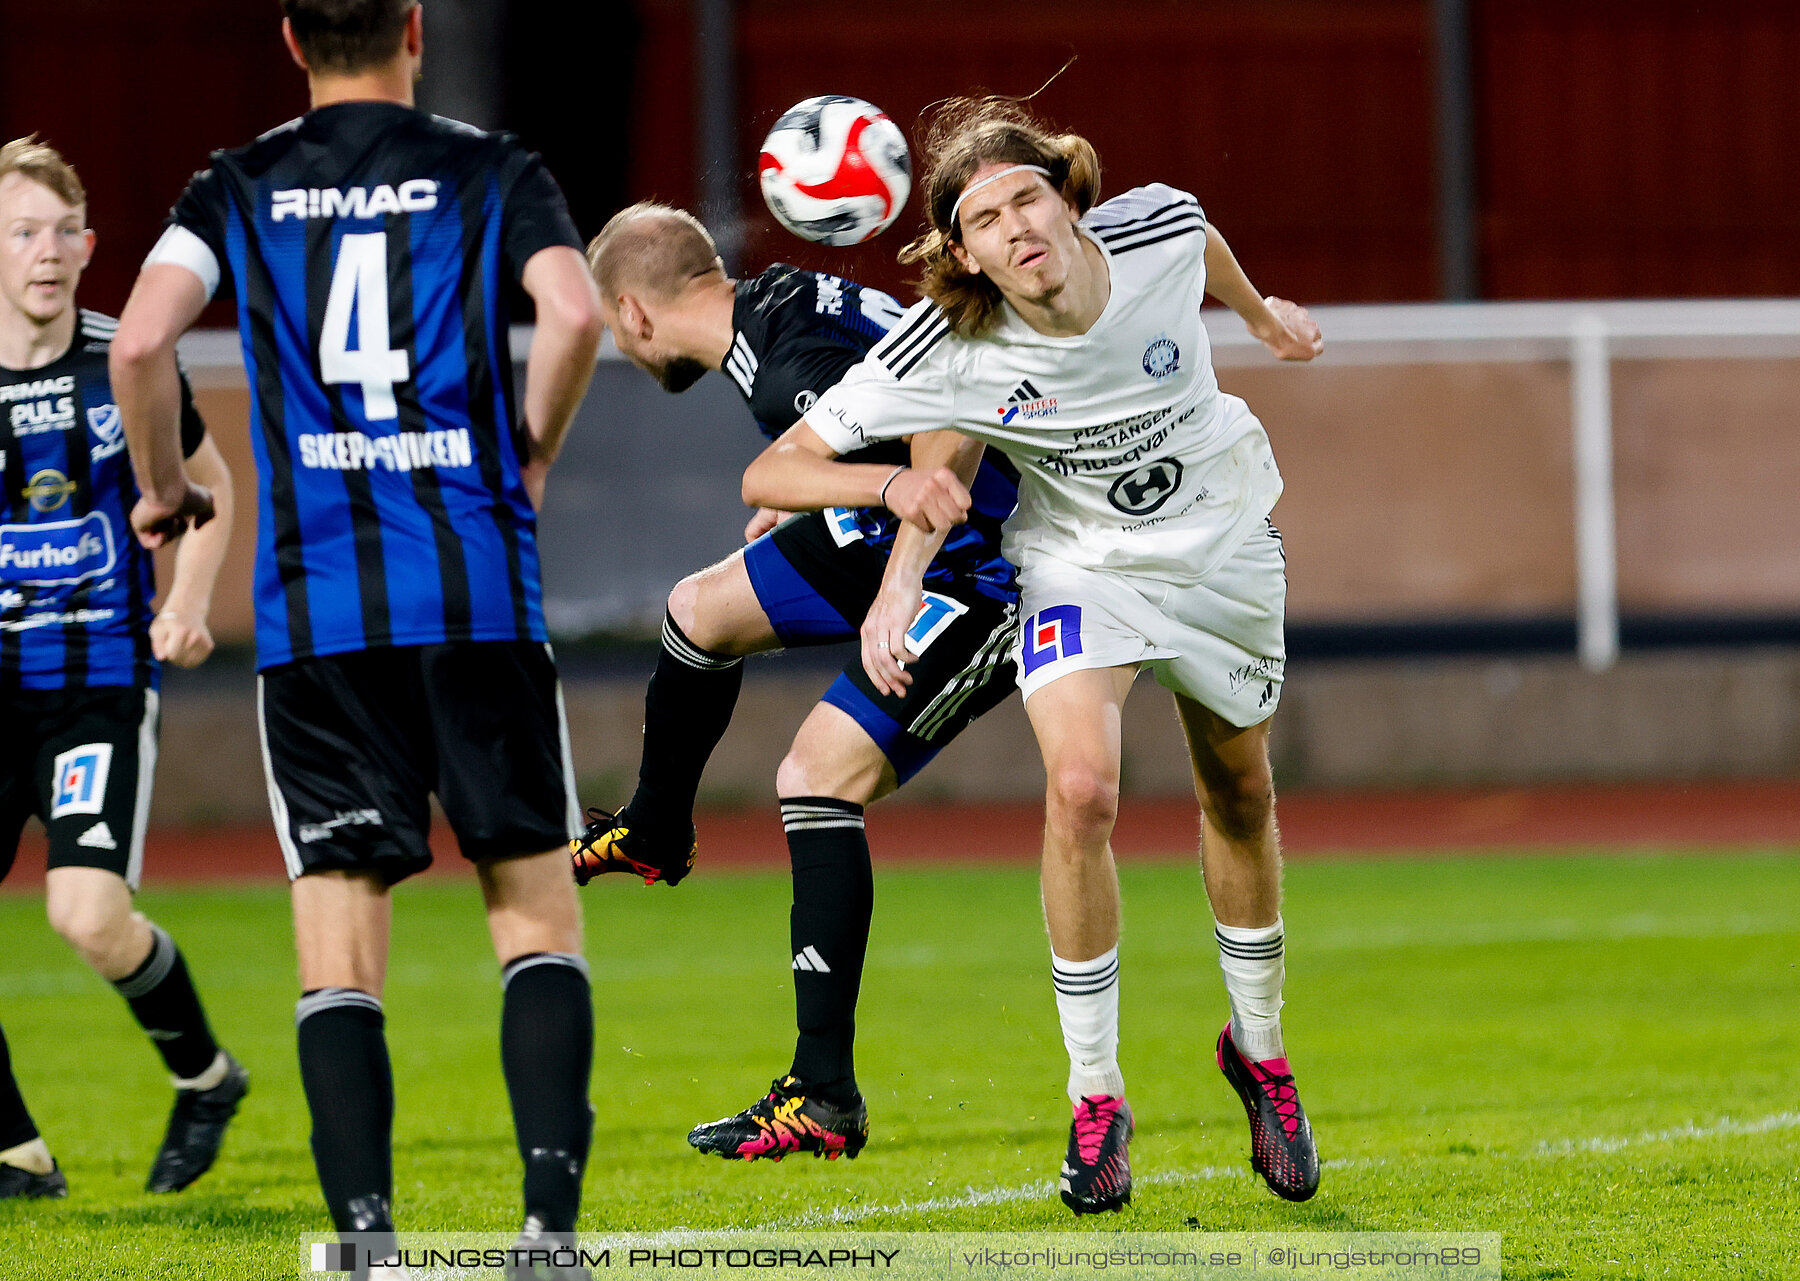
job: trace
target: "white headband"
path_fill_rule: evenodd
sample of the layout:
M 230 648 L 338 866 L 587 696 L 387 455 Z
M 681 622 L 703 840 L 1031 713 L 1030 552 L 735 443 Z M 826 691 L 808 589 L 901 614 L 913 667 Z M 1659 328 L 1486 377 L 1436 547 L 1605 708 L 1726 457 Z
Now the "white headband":
M 961 205 L 971 195 L 980 189 L 1009 175 L 1023 171 L 1033 172 L 1042 175 L 1047 181 L 1052 176 L 1047 168 L 1032 164 L 1014 164 L 966 186 L 953 205 L 949 221 L 949 228 L 953 233 L 957 226 L 957 221 Z

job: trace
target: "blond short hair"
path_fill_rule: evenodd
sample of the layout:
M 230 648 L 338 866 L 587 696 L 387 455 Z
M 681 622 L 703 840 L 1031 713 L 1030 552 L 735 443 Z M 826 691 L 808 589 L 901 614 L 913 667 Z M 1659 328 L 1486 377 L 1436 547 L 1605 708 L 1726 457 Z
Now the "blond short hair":
M 615 298 L 626 290 L 644 290 L 664 299 L 675 296 L 693 279 L 724 269 L 713 238 L 698 218 L 682 209 L 654 202 L 639 202 L 615 214 L 589 244 L 587 254 L 590 269 L 604 297 Z
M 85 190 L 75 170 L 53 146 L 39 141 L 35 134 L 8 142 L 0 147 L 0 180 L 15 172 L 47 188 L 71 207 L 84 207 L 87 199 Z

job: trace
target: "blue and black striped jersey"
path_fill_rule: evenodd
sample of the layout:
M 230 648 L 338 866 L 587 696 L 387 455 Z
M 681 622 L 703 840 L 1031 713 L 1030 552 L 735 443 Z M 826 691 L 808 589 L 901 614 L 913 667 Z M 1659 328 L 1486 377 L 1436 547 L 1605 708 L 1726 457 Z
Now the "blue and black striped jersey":
M 53 363 L 23 372 L 0 367 L 0 469 L 4 474 L 4 519 L 0 526 L 0 689 L 43 690 L 154 684 L 159 673 L 147 639 L 155 590 L 153 561 L 133 537 L 128 515 L 139 497 L 108 375 L 108 353 L 116 321 L 84 309 L 70 350 Z M 191 456 L 206 431 L 182 378 L 182 450 Z
M 234 293 L 252 399 L 251 429 L 259 475 L 260 523 L 255 578 L 259 666 L 368 648 L 462 641 L 545 639 L 535 515 L 520 477 L 528 441 L 513 399 L 507 296 L 533 254 L 553 246 L 582 247 L 560 191 L 539 160 L 506 135 L 486 133 L 396 104 L 356 101 L 316 109 L 240 149 L 218 152 L 182 195 L 169 220 L 203 241 Z
M 888 331 L 904 310 L 889 294 L 834 276 L 777 263 L 756 277 L 736 284 L 733 343 L 722 369 L 745 398 L 764 436 L 774 440 L 807 413 L 823 391 L 837 383 Z M 941 586 L 953 578 L 966 578 L 995 599 L 1012 600 L 1017 594 L 1014 568 L 1000 553 L 1000 528 L 1017 503 L 1018 473 L 1006 456 L 989 450 L 971 487 L 973 505 L 969 522 L 953 531 L 926 575 L 926 583 Z M 884 552 L 890 551 L 899 521 L 885 508 L 833 509 L 828 514 L 840 543 L 859 538 Z M 901 464 L 910 461 L 910 446 L 898 440 L 875 444 L 845 456 L 846 461 Z

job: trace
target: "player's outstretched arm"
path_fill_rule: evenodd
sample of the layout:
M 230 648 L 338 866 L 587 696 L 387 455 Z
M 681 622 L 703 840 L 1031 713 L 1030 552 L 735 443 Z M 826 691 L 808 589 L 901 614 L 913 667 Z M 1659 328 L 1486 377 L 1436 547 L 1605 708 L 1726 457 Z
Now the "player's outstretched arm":
M 234 506 L 233 480 L 227 465 L 211 436 L 206 437 L 187 462 L 188 473 L 211 494 L 215 518 L 202 527 L 191 530 L 178 541 L 172 583 L 162 606 L 150 627 L 152 650 L 157 659 L 190 669 L 205 661 L 215 647 L 207 624 L 216 580 L 229 544 Z
M 971 501 L 967 489 L 948 466 L 928 471 L 906 466 L 897 468 L 878 464 L 839 463 L 836 452 L 803 418 L 763 451 L 747 468 L 742 482 L 742 499 L 748 506 L 807 512 L 833 506 L 866 507 L 887 506 L 906 521 L 929 533 L 965 521 Z
M 183 465 L 179 423 L 181 394 L 175 347 L 179 338 L 198 318 L 207 301 L 205 284 L 192 270 L 172 263 L 154 263 L 143 268 L 124 311 L 110 349 L 109 374 L 141 496 L 130 517 L 141 544 L 153 549 L 182 534 L 190 523 L 203 526 L 213 515 L 213 502 L 207 490 L 190 479 Z
M 1205 259 L 1207 292 L 1240 315 L 1250 332 L 1281 360 L 1309 361 L 1323 350 L 1323 340 L 1319 327 L 1302 306 L 1274 296 L 1262 297 L 1252 285 L 1223 236 L 1209 223 L 1206 229 Z
M 919 612 L 924 574 L 949 535 L 948 525 L 928 534 L 915 525 L 904 521 L 897 531 L 880 588 L 860 628 L 862 663 L 877 690 L 902 698 L 912 678 L 904 668 L 917 657 L 906 648 L 908 630 Z M 914 470 L 928 475 L 947 467 L 965 488 L 973 484 L 983 451 L 982 443 L 948 430 L 914 435 L 911 447 Z
M 603 326 L 597 290 L 582 254 L 569 246 L 550 246 L 529 257 L 520 281 L 535 304 L 537 320 L 527 362 L 524 411 L 532 452 L 524 467 L 525 482 L 534 506 L 541 506 L 545 476 L 556 458 L 591 379 Z

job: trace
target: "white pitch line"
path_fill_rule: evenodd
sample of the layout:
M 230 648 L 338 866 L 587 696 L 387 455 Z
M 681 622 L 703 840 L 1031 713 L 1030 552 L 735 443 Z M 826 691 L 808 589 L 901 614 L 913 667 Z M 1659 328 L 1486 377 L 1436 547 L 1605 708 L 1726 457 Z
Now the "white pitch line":
M 1626 1137 L 1606 1137 L 1541 1143 L 1536 1153 L 1541 1156 L 1560 1156 L 1584 1153 L 1610 1153 L 1633 1147 L 1656 1143 L 1700 1140 L 1728 1135 L 1755 1134 L 1800 1128 L 1800 1113 L 1784 1112 L 1746 1121 L 1727 1117 L 1708 1125 L 1698 1126 L 1690 1122 L 1683 1126 Z
M 1050 1180 L 1008 1188 L 978 1189 L 971 1187 L 962 1196 L 947 1196 L 897 1204 L 841 1207 L 830 1212 L 814 1210 L 793 1219 L 773 1221 L 764 1230 L 797 1230 L 850 1224 L 882 1214 L 952 1210 L 1048 1199 L 1057 1195 L 1058 1185 Z M 1233 1177 L 1253 1178 L 1248 1164 L 1233 1166 L 1209 1166 L 1187 1171 L 1162 1171 L 1134 1179 L 1134 1187 L 1180 1185 Z M 1348 1158 L 1322 1162 L 1324 1169 L 1345 1169 L 1383 1165 L 1386 1160 L 1371 1158 Z
M 1057 1193 L 1057 1185 L 1047 1180 L 1018 1186 L 986 1189 L 969 1188 L 964 1194 L 881 1205 L 853 1205 L 829 1211 L 810 1211 L 796 1218 L 772 1220 L 760 1230 L 789 1231 L 848 1225 L 878 1216 L 965 1209 L 1050 1199 Z M 1704 1126 L 1692 1124 L 1629 1136 L 1602 1136 L 1540 1143 L 1534 1152 L 1493 1153 L 1504 1158 L 1555 1157 L 1614 1152 L 1657 1143 L 1703 1140 L 1731 1135 L 1756 1134 L 1800 1128 L 1800 1113 L 1784 1112 L 1750 1120 L 1724 1118 Z M 1195 1170 L 1158 1172 L 1135 1180 L 1136 1187 L 1186 1184 L 1248 1175 L 1247 1165 L 1201 1167 Z M 1389 1162 L 1379 1158 L 1349 1158 L 1322 1162 L 1326 1171 L 1381 1166 Z

